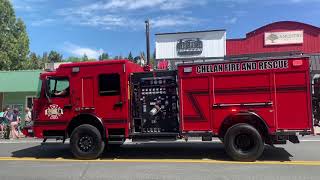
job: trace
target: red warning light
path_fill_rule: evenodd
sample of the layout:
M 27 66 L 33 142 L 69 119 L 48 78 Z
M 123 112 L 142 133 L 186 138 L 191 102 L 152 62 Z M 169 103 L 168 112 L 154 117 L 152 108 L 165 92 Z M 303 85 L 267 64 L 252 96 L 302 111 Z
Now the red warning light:
M 295 67 L 303 65 L 303 61 L 301 60 L 293 60 L 293 66 Z

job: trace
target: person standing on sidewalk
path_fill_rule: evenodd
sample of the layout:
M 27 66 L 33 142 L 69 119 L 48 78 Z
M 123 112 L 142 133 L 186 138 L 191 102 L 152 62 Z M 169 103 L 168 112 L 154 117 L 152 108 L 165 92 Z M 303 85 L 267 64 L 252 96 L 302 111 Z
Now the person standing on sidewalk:
M 5 112 L 5 108 L 2 113 L 1 111 L 0 114 L 0 126 L 1 134 L 1 138 L 4 138 L 4 126 L 5 116 L 4 118 Z
M 11 132 L 13 140 L 14 139 L 18 139 L 19 137 L 18 128 L 17 130 L 20 120 L 19 111 L 16 107 L 13 111 L 12 119 L 10 123 L 11 127 Z
M 30 127 L 28 126 L 32 126 L 32 116 L 31 118 L 32 115 L 30 110 L 27 106 L 25 109 L 25 126 Z
M 4 119 L 5 123 L 4 121 L 5 129 L 4 138 L 7 139 L 11 138 L 10 137 L 10 131 L 11 133 L 10 126 L 10 122 L 12 121 L 13 115 L 12 111 L 11 111 L 10 107 L 7 107 L 4 112 Z

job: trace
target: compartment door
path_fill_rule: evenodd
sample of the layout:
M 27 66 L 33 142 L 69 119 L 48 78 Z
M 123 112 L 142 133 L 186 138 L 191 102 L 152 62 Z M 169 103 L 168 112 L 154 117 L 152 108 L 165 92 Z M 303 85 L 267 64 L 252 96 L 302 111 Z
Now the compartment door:
M 312 129 L 311 110 L 311 102 L 309 101 L 310 91 L 307 85 L 309 82 L 308 72 L 293 72 L 289 74 L 284 72 L 275 73 L 276 99 L 277 126 L 278 129 L 293 130 L 308 129 Z
M 182 78 L 180 83 L 181 91 L 181 108 L 180 110 L 182 115 L 181 116 L 182 121 L 181 125 L 182 131 L 206 131 L 210 130 L 211 122 L 209 112 L 210 108 L 209 87 L 209 82 L 208 77 L 197 77 L 195 78 Z
M 93 86 L 94 88 L 93 79 L 92 77 L 84 77 L 86 78 L 82 78 L 82 108 L 93 108 L 94 106 L 94 91 Z

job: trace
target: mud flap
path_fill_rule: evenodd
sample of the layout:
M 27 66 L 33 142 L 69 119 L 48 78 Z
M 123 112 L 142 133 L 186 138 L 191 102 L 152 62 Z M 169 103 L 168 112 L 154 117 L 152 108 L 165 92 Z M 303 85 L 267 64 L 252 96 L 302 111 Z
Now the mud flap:
M 297 136 L 295 135 L 291 135 L 290 134 L 289 139 L 290 142 L 295 144 L 300 143 L 300 142 Z

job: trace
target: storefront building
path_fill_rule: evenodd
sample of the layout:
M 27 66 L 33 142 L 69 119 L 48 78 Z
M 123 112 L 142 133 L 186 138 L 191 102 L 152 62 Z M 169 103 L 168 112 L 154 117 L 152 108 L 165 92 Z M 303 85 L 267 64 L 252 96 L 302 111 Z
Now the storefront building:
M 1 110 L 7 107 L 14 108 L 18 108 L 20 112 L 22 117 L 24 116 L 24 111 L 25 107 L 33 108 L 32 107 L 33 100 L 36 96 L 38 87 L 39 77 L 41 70 L 27 70 L 23 71 L 0 71 L 0 106 Z
M 315 26 L 299 22 L 289 21 L 282 21 L 269 24 L 247 33 L 245 38 L 233 39 L 227 39 L 227 57 L 244 59 L 247 58 L 269 57 L 276 56 L 286 56 L 297 55 L 302 54 L 311 56 L 311 69 L 313 74 L 319 74 L 320 70 L 320 28 Z
M 158 67 L 161 69 L 166 69 L 165 65 L 169 67 L 174 70 L 177 64 L 186 62 L 209 61 L 223 60 L 226 54 L 226 30 L 208 30 L 206 31 L 180 32 L 174 33 L 164 33 L 156 34 L 156 59 L 158 63 Z
M 215 60 L 242 60 L 258 58 L 273 57 L 277 56 L 280 57 L 305 54 L 311 56 L 311 66 L 312 74 L 320 74 L 320 28 L 315 26 L 299 22 L 289 21 L 282 21 L 269 24 L 254 30 L 246 34 L 246 38 L 226 39 L 226 30 L 216 30 L 174 33 L 168 33 L 156 34 L 156 59 L 158 62 L 158 66 L 161 69 L 165 69 L 166 63 L 170 65 L 179 63 Z

